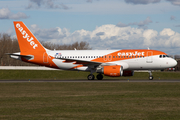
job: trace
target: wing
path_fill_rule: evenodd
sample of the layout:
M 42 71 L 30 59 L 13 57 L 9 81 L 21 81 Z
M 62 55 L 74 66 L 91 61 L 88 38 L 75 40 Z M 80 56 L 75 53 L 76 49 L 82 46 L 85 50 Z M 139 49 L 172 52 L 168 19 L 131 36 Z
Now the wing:
M 114 63 L 106 63 L 93 61 L 83 60 L 75 59 L 61 58 L 56 58 L 54 59 L 58 59 L 65 60 L 62 62 L 67 63 L 72 63 L 73 61 L 73 64 L 82 64 L 83 66 L 87 66 L 93 68 L 100 66 L 99 65 L 103 66 L 110 65 L 117 65 Z
M 91 65 L 99 65 L 103 63 L 99 62 L 91 61 L 83 60 L 75 59 L 61 58 L 55 58 L 58 59 L 65 60 L 63 61 L 64 63 L 75 62 L 72 64 L 83 64 L 84 66 Z

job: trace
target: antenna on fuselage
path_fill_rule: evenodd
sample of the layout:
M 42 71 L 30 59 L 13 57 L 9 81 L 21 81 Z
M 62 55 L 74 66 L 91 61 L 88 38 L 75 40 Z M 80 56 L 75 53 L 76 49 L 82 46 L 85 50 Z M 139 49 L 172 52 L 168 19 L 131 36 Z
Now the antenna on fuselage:
M 149 50 L 150 50 L 149 46 L 148 49 Z

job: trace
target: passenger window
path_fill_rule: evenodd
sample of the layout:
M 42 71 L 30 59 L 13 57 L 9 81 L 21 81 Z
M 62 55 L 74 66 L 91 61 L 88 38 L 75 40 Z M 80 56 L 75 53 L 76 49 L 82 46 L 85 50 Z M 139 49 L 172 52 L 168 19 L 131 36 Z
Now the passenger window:
M 162 58 L 162 55 L 158 56 L 161 58 Z
M 165 56 L 167 55 L 163 55 L 163 58 L 167 57 Z

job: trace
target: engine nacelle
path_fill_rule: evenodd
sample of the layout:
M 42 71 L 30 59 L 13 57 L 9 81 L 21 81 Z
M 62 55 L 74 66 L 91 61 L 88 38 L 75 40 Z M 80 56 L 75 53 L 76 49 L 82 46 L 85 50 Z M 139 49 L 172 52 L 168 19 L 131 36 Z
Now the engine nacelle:
M 107 76 L 116 77 L 122 76 L 123 74 L 123 67 L 119 65 L 114 65 L 112 66 L 103 66 L 102 68 L 98 69 L 97 70 L 98 73 L 102 73 Z
M 133 76 L 134 75 L 134 71 L 132 70 L 126 70 L 124 71 L 123 72 L 123 76 Z

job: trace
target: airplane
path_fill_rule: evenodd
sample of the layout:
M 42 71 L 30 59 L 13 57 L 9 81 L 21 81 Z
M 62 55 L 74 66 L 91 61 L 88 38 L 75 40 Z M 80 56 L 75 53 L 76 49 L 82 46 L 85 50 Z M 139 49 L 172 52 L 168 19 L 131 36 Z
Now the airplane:
M 50 50 L 45 48 L 37 39 L 33 34 L 26 26 L 22 21 L 13 21 L 20 49 L 20 52 L 14 53 L 7 53 L 12 58 L 26 62 L 57 69 L 65 70 L 80 71 L 86 71 L 91 73 L 87 77 L 88 80 L 95 80 L 94 72 L 99 74 L 95 77 L 99 80 L 103 80 L 103 74 L 106 76 L 116 77 L 125 76 L 134 76 L 134 70 L 149 70 L 149 80 L 153 80 L 152 70 L 162 70 L 168 68 L 173 67 L 177 65 L 177 61 L 170 57 L 165 53 L 157 50 L 143 49 L 132 49 L 110 50 L 55 50 Z

